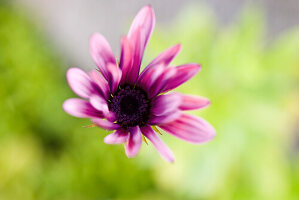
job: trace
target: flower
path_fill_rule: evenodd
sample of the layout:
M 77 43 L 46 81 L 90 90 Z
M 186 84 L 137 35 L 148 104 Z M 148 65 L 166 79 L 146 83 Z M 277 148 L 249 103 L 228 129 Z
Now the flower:
M 151 6 L 146 6 L 139 11 L 132 24 L 128 34 L 121 39 L 121 49 L 120 62 L 118 63 L 113 54 L 108 42 L 101 34 L 95 33 L 90 40 L 90 50 L 93 59 L 98 68 L 98 71 L 94 70 L 87 74 L 79 68 L 72 68 L 67 71 L 67 80 L 72 90 L 79 96 L 85 99 L 75 98 L 66 100 L 63 105 L 63 109 L 72 116 L 83 118 L 91 118 L 93 124 L 107 130 L 115 130 L 115 132 L 106 136 L 103 141 L 108 144 L 125 144 L 125 152 L 128 157 L 133 157 L 137 155 L 140 149 L 143 139 L 147 138 L 166 161 L 174 162 L 174 154 L 159 137 L 157 133 L 161 133 L 156 126 L 157 126 L 172 135 L 180 139 L 196 144 L 206 142 L 212 139 L 215 135 L 215 131 L 211 125 L 202 118 L 183 113 L 182 111 L 189 110 L 200 109 L 209 105 L 209 100 L 205 98 L 191 95 L 185 95 L 175 92 L 169 92 L 187 81 L 199 72 L 202 66 L 193 63 L 176 66 L 170 66 L 171 62 L 179 52 L 181 48 L 180 44 L 172 46 L 159 55 L 140 73 L 140 68 L 144 51 L 153 31 L 155 23 L 155 17 L 154 12 Z

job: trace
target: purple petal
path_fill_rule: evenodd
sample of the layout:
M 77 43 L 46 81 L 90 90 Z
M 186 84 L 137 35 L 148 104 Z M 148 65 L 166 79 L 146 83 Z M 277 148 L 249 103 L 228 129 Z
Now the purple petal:
M 63 109 L 69 114 L 73 116 L 81 118 L 98 117 L 103 117 L 103 113 L 96 110 L 89 102 L 82 99 L 77 98 L 73 98 L 65 101 L 63 105 Z
M 146 74 L 151 69 L 157 65 L 161 65 L 162 64 L 167 67 L 171 62 L 177 55 L 180 51 L 181 50 L 181 46 L 182 45 L 178 44 L 167 49 L 156 57 L 142 72 L 140 75 L 141 80 Z
M 148 138 L 157 150 L 163 159 L 164 159 L 169 162 L 174 162 L 175 158 L 174 154 L 173 153 L 165 144 L 153 130 L 150 126 L 146 126 L 141 129 L 144 136 Z
M 67 71 L 66 78 L 67 76 L 67 80 L 71 88 L 78 96 L 88 99 L 91 94 L 95 92 L 94 87 L 92 82 L 88 75 L 85 72 L 78 68 L 71 68 Z
M 181 111 L 180 110 L 176 110 L 170 113 L 167 113 L 163 115 L 157 116 L 152 114 L 149 119 L 148 123 L 152 125 L 157 125 L 169 123 L 174 121 L 178 119 L 181 115 Z
M 173 77 L 175 76 L 177 72 L 177 68 L 171 67 L 167 68 L 164 71 L 155 82 L 152 86 L 148 92 L 149 93 L 149 97 L 151 98 L 159 94 L 165 90 L 170 81 L 172 81 Z
M 104 138 L 104 142 L 107 144 L 118 144 L 125 143 L 127 141 L 129 134 L 128 132 L 122 129 L 118 129 L 120 130 L 117 130 L 113 133 L 108 135 Z
M 191 110 L 200 109 L 205 107 L 209 105 L 210 103 L 210 102 L 207 98 L 191 95 L 181 95 L 182 97 L 182 101 L 179 107 L 182 110 Z
M 151 6 L 149 5 L 144 7 L 137 13 L 137 14 L 134 19 L 129 30 L 128 35 L 129 38 L 132 37 L 132 36 L 136 30 L 140 28 L 145 31 L 145 42 L 144 40 L 145 45 L 146 45 L 153 31 L 155 24 L 155 15 L 153 10 Z
M 138 153 L 141 147 L 142 141 L 142 136 L 140 128 L 137 126 L 129 129 L 129 136 L 127 144 L 125 146 L 125 151 L 127 156 L 130 157 L 135 157 Z
M 152 107 L 151 111 L 154 115 L 159 116 L 164 115 L 168 113 L 175 112 L 173 111 L 179 110 L 178 108 L 180 105 L 182 101 L 182 97 L 180 94 L 176 93 L 170 93 L 172 94 L 161 95 L 154 98 L 152 102 Z
M 166 124 L 160 125 L 160 127 L 172 135 L 188 142 L 195 143 L 203 143 L 208 141 L 212 139 L 215 135 L 215 131 L 213 127 L 207 122 L 201 118 L 194 116 L 186 114 L 182 114 L 180 118 L 170 123 Z
M 132 69 L 134 69 L 132 77 L 136 79 L 133 81 L 136 81 L 140 68 L 143 55 L 144 51 L 153 31 L 155 23 L 155 17 L 154 12 L 151 6 L 144 6 L 138 13 L 134 19 L 131 26 L 128 34 L 128 38 L 130 41 L 132 45 L 132 50 L 134 57 L 132 65 Z
M 98 118 L 93 118 L 92 121 L 93 123 L 102 128 L 108 130 L 115 130 L 120 128 L 120 126 L 119 125 L 114 123 L 107 120 L 102 119 Z
M 109 86 L 111 90 L 111 93 L 115 92 L 117 89 L 119 85 L 121 78 L 122 72 L 121 70 L 117 65 L 109 63 L 107 66 L 108 72 L 108 78 Z
M 165 92 L 174 89 L 184 83 L 190 79 L 200 71 L 201 67 L 199 64 L 187 64 L 183 65 L 175 67 L 177 69 L 176 72 L 176 73 L 168 83 L 167 86 L 160 92 Z
M 142 53 L 143 53 L 142 48 L 141 37 L 145 35 L 142 35 L 141 33 L 142 29 L 139 29 L 135 31 L 133 36 L 129 40 L 130 44 L 132 44 L 132 58 L 131 56 L 132 61 L 129 72 L 127 69 L 126 74 L 126 78 L 123 79 L 122 83 L 127 83 L 134 84 L 136 81 L 138 77 L 140 69 L 142 58 L 141 52 Z
M 121 43 L 121 50 L 120 61 L 119 65 L 122 70 L 125 68 L 126 68 L 131 65 L 132 59 L 132 46 L 129 40 L 125 35 L 123 38 L 122 36 Z
M 105 114 L 109 113 L 108 104 L 107 106 L 107 101 L 100 96 L 98 95 L 92 95 L 89 100 L 90 100 L 91 105 L 96 109 L 104 113 Z
M 143 76 L 139 76 L 138 78 L 137 85 L 147 91 L 151 90 L 150 89 L 157 80 L 158 82 L 158 78 L 162 75 L 165 70 L 165 67 L 162 63 L 161 65 L 157 65 L 148 70 Z
M 122 84 L 127 83 L 134 84 L 135 78 L 137 77 L 131 77 L 132 65 L 132 59 L 133 61 L 132 54 L 132 47 L 130 42 L 127 37 L 123 37 L 121 41 L 121 50 L 120 63 L 120 67 L 122 71 L 121 85 Z
M 111 48 L 109 44 L 102 34 L 96 33 L 92 35 L 90 39 L 90 52 L 93 59 L 95 63 L 106 80 L 108 80 L 108 72 L 107 67 L 108 63 L 111 63 L 116 65 L 116 61 Z
M 91 78 L 97 86 L 99 93 L 106 99 L 110 98 L 109 97 L 110 89 L 107 81 L 100 73 L 95 70 L 93 70 L 89 72 L 89 74 Z
M 117 118 L 116 117 L 115 113 L 111 111 L 109 111 L 109 112 L 104 114 L 104 116 L 107 120 L 111 122 L 115 122 Z

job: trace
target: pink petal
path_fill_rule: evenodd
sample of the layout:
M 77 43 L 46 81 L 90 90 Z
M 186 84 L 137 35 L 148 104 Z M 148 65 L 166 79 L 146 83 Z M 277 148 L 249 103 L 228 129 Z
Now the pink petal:
M 81 118 L 98 117 L 103 117 L 103 116 L 102 112 L 97 111 L 89 102 L 82 99 L 77 98 L 73 98 L 65 101 L 63 105 L 63 109 L 69 114 L 73 116 Z
M 117 89 L 119 85 L 121 78 L 122 72 L 120 68 L 114 64 L 109 63 L 107 66 L 108 72 L 108 79 L 109 85 L 111 89 L 111 93 L 115 92 Z
M 202 143 L 212 140 L 215 135 L 215 131 L 213 127 L 206 121 L 201 118 L 194 116 L 186 114 L 182 114 L 180 118 L 174 121 L 167 124 L 160 125 L 160 127 L 172 135 L 188 142 L 195 143 Z
M 177 69 L 176 73 L 168 83 L 167 86 L 160 92 L 165 92 L 174 89 L 184 83 L 190 79 L 200 71 L 201 67 L 200 65 L 196 64 L 187 64 L 183 65 L 175 67 Z
M 127 156 L 130 157 L 135 157 L 138 153 L 141 147 L 142 141 L 142 136 L 140 128 L 137 126 L 129 129 L 129 136 L 127 144 L 125 146 L 125 151 Z
M 142 35 L 141 38 L 140 42 L 142 45 L 142 50 L 144 50 L 150 38 L 154 28 L 155 24 L 155 15 L 153 10 L 151 6 L 146 6 L 142 8 L 135 17 L 131 25 L 130 29 L 128 33 L 128 37 L 131 41 L 131 39 L 136 36 L 134 34 L 140 29 Z M 142 51 L 141 55 L 142 58 L 143 52 Z
M 200 109 L 205 107 L 209 105 L 210 103 L 210 102 L 207 98 L 191 95 L 181 95 L 182 97 L 182 101 L 179 107 L 182 110 L 191 110 Z
M 164 115 L 168 113 L 176 111 L 180 105 L 182 101 L 182 97 L 180 94 L 176 93 L 170 93 L 172 94 L 160 95 L 158 96 L 153 99 L 152 103 L 152 107 L 151 111 L 154 115 L 159 116 Z
M 150 126 L 146 126 L 141 129 L 144 136 L 148 138 L 157 150 L 163 159 L 169 162 L 174 162 L 175 158 L 174 154 L 173 153 L 165 144 L 158 136 L 153 130 Z
M 107 144 L 118 144 L 125 143 L 127 141 L 129 134 L 128 132 L 122 129 L 118 129 L 120 130 L 117 130 L 113 133 L 108 135 L 104 138 L 104 142 Z
M 71 88 L 75 93 L 81 97 L 88 99 L 91 94 L 95 92 L 93 84 L 91 80 L 87 74 L 85 72 L 78 68 L 71 68 L 67 71 L 66 78 L 67 76 L 67 80 Z
M 134 19 L 131 26 L 128 34 L 128 38 L 130 41 L 132 45 L 132 51 L 134 56 L 133 65 L 132 67 L 135 69 L 132 73 L 134 72 L 135 73 L 131 76 L 136 80 L 139 73 L 140 68 L 143 55 L 144 51 L 153 31 L 155 24 L 155 17 L 154 12 L 151 6 L 144 6 L 138 13 Z M 137 72 L 137 76 L 136 77 L 136 72 Z
M 164 51 L 153 60 L 141 73 L 139 78 L 142 79 L 146 74 L 151 69 L 157 65 L 161 65 L 162 64 L 167 67 L 171 62 L 177 55 L 180 51 L 181 50 L 181 46 L 180 43 L 169 48 Z
M 181 115 L 181 111 L 180 110 L 176 110 L 170 113 L 167 113 L 163 115 L 157 116 L 152 114 L 149 119 L 148 123 L 152 125 L 157 125 L 169 123 L 174 121 L 178 119 Z
M 120 63 L 120 67 L 122 71 L 121 85 L 122 84 L 129 83 L 133 85 L 136 78 L 137 77 L 131 77 L 132 65 L 133 58 L 132 57 L 132 47 L 130 42 L 127 37 L 123 37 L 121 41 L 121 50 Z
M 107 101 L 100 96 L 98 95 L 92 95 L 90 98 L 90 102 L 93 107 L 98 110 L 104 113 L 105 114 L 109 113 L 108 104 L 107 106 Z
M 106 99 L 108 99 L 109 98 L 110 90 L 107 80 L 98 72 L 95 70 L 93 70 L 89 72 L 89 74 L 91 78 L 96 84 L 100 94 Z
M 148 92 L 149 93 L 149 97 L 151 98 L 161 93 L 165 90 L 168 85 L 171 80 L 172 82 L 173 77 L 175 76 L 177 72 L 177 68 L 171 67 L 167 68 L 164 71 L 155 82 L 155 83 L 152 84 L 152 86 Z
M 158 82 L 158 78 L 162 75 L 165 70 L 165 66 L 162 64 L 160 65 L 156 65 L 147 71 L 148 72 L 142 75 L 144 76 L 139 76 L 138 78 L 137 85 L 147 91 L 151 90 L 150 89 L 157 80 Z
M 109 44 L 102 34 L 96 33 L 92 35 L 90 39 L 90 52 L 93 59 L 100 71 L 103 75 L 106 80 L 108 80 L 108 72 L 107 67 L 108 63 L 111 63 L 116 65 L 116 61 L 111 48 Z
M 120 125 L 110 122 L 110 121 L 98 118 L 93 118 L 92 121 L 93 123 L 102 128 L 108 130 L 115 130 L 120 128 Z
M 142 47 L 143 49 L 142 42 L 142 38 L 140 38 L 145 36 L 141 34 L 142 30 L 141 29 L 137 29 L 134 33 L 132 37 L 132 38 L 129 39 L 130 44 L 132 44 L 132 58 L 131 56 L 132 62 L 130 67 L 130 71 L 127 70 L 126 73 L 126 78 L 121 82 L 127 83 L 134 84 L 136 81 L 138 77 L 140 69 L 143 53 Z
M 108 121 L 112 122 L 115 122 L 117 118 L 116 117 L 115 113 L 111 111 L 109 111 L 109 112 L 104 114 L 104 119 L 105 117 Z
M 136 30 L 136 29 L 141 28 L 145 31 L 146 38 L 145 45 L 146 45 L 148 40 L 152 33 L 155 25 L 155 15 L 153 10 L 151 6 L 149 5 L 144 7 L 137 13 L 131 25 L 128 35 L 129 38 L 133 35 Z

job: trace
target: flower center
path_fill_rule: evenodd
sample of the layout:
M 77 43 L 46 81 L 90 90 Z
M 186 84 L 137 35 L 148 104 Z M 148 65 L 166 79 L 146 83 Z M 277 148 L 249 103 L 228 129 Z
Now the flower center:
M 141 126 L 145 125 L 149 117 L 150 104 L 150 100 L 147 98 L 147 94 L 140 88 L 134 87 L 126 85 L 117 90 L 110 99 L 109 104 L 109 109 L 115 113 L 117 118 L 117 123 L 124 127 L 124 128 L 136 126 Z

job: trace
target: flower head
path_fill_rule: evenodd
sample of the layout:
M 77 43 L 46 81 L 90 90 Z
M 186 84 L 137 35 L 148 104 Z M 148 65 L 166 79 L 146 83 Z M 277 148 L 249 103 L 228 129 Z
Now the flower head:
M 90 40 L 90 48 L 91 54 L 98 68 L 99 72 L 95 70 L 91 71 L 87 74 L 79 68 L 70 68 L 67 73 L 67 79 L 70 86 L 75 93 L 84 99 L 76 98 L 69 99 L 64 102 L 63 107 L 66 112 L 76 117 L 87 118 L 91 118 L 92 122 L 99 127 L 108 130 L 115 130 L 115 132 L 105 137 L 104 142 L 108 144 L 125 144 L 125 152 L 128 157 L 133 157 L 137 155 L 140 149 L 144 135 L 151 142 L 163 158 L 170 162 L 174 162 L 174 156 L 172 152 L 159 137 L 157 133 L 161 133 L 156 126 L 157 126 L 172 135 L 186 141 L 193 143 L 202 143 L 210 140 L 215 136 L 215 131 L 211 125 L 201 118 L 181 112 L 187 110 L 201 109 L 209 105 L 209 100 L 205 98 L 191 95 L 185 95 L 175 92 L 169 92 L 187 81 L 199 72 L 201 66 L 197 64 L 186 64 L 178 66 L 170 66 L 171 62 L 179 52 L 181 48 L 180 44 L 170 47 L 159 55 L 140 73 L 140 68 L 144 51 L 153 31 L 155 23 L 155 17 L 154 12 L 151 6 L 146 6 L 140 10 L 133 22 L 129 31 L 128 35 L 123 37 L 121 41 L 121 48 L 120 63 L 117 62 L 107 41 L 102 35 L 97 33 L 92 36 Z

